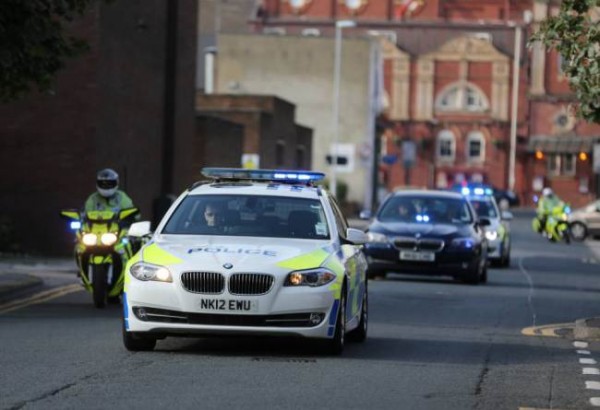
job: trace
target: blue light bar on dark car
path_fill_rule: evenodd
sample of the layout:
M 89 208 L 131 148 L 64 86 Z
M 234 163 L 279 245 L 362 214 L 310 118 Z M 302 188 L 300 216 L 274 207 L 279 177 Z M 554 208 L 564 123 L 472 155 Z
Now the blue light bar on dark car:
M 285 183 L 301 183 L 305 184 L 322 180 L 326 174 L 319 172 L 308 171 L 286 170 L 247 169 L 231 168 L 202 168 L 202 174 L 209 178 L 225 180 L 243 180 L 266 181 L 275 181 Z

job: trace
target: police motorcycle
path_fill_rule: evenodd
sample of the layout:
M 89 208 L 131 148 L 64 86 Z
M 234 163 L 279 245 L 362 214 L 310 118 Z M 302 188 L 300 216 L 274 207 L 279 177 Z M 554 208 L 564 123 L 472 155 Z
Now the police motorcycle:
M 532 220 L 532 229 L 536 232 L 541 234 L 552 242 L 560 242 L 564 240 L 568 245 L 570 242 L 570 228 L 568 220 L 568 215 L 570 214 L 571 210 L 569 205 L 561 201 L 560 203 L 553 207 L 551 211 L 544 221 L 537 216 Z
M 92 294 L 95 308 L 103 308 L 107 302 L 118 303 L 123 290 L 124 280 L 124 269 L 127 262 L 139 248 L 139 244 L 132 244 L 127 236 L 127 228 L 139 212 L 138 208 L 127 208 L 118 212 L 108 211 L 95 211 L 81 212 L 75 209 L 65 209 L 60 212 L 61 216 L 70 221 L 70 228 L 75 231 L 75 257 L 79 269 L 78 274 L 85 289 Z

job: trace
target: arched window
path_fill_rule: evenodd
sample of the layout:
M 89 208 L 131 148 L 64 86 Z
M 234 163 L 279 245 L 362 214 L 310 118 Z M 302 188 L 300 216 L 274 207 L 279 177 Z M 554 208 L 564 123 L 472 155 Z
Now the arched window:
M 437 156 L 438 160 L 445 161 L 453 161 L 455 157 L 455 145 L 456 147 L 455 138 L 453 132 L 449 130 L 443 130 L 439 132 L 437 139 Z
M 467 135 L 466 153 L 466 157 L 468 161 L 473 162 L 483 162 L 485 159 L 485 139 L 483 133 L 479 131 L 472 131 Z
M 445 88 L 438 97 L 436 103 L 436 110 L 441 111 L 454 112 L 458 111 L 471 112 L 483 112 L 489 109 L 489 103 L 484 93 L 475 85 L 467 83 L 462 83 L 458 84 L 453 84 Z

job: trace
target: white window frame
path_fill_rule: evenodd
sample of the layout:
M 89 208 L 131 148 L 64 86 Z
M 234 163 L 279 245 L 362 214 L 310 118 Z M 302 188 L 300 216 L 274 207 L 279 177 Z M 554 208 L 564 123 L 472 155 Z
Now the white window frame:
M 439 132 L 437 137 L 436 148 L 436 155 L 438 160 L 444 162 L 452 162 L 455 160 L 456 152 L 456 139 L 454 133 L 451 131 L 446 129 Z M 450 149 L 451 153 L 448 155 L 445 154 L 443 156 L 441 150 L 442 148 L 442 143 L 446 142 L 450 142 Z
M 465 156 L 469 162 L 482 162 L 485 160 L 486 148 L 486 143 L 484 134 L 480 131 L 472 131 L 468 133 L 465 149 L 466 151 Z M 479 142 L 480 146 L 479 156 L 471 156 L 471 144 L 474 142 Z
M 451 84 L 444 88 L 439 94 L 436 100 L 436 110 L 442 112 L 456 112 L 483 113 L 489 111 L 490 107 L 489 102 L 484 92 L 479 87 L 474 84 L 461 82 Z M 470 94 L 476 97 L 477 103 L 475 104 L 469 104 L 468 100 Z M 453 103 L 449 105 L 444 103 L 444 101 L 452 96 Z
M 547 162 L 547 172 L 549 176 L 555 177 L 562 176 L 566 176 L 571 177 L 576 175 L 576 170 L 577 158 L 576 154 L 568 153 L 570 154 L 549 154 Z M 569 167 L 567 160 L 569 156 L 572 160 Z

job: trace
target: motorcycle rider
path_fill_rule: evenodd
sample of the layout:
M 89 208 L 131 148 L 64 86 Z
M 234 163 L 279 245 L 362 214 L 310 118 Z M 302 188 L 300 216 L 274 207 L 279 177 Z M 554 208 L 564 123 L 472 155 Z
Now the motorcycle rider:
M 542 190 L 542 197 L 539 199 L 537 209 L 537 217 L 540 222 L 540 229 L 543 233 L 546 227 L 546 223 L 554 208 L 562 202 L 558 196 L 554 194 L 553 189 L 547 187 Z
M 133 202 L 129 196 L 124 192 L 118 189 L 119 181 L 119 176 L 117 172 L 109 168 L 100 170 L 97 174 L 96 181 L 97 192 L 90 195 L 85 202 L 84 209 L 86 212 L 93 211 L 108 211 L 117 212 L 123 209 L 134 207 Z

